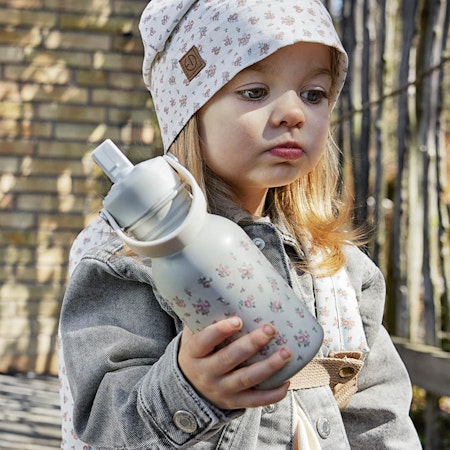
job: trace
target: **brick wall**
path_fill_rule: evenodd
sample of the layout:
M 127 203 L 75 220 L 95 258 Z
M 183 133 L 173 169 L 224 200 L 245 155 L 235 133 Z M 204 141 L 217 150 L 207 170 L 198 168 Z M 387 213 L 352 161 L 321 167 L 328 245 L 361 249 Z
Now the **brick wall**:
M 108 188 L 107 182 L 88 155 L 106 137 L 115 140 L 136 162 L 160 151 L 160 140 L 150 97 L 141 79 L 142 47 L 137 27 L 139 16 L 147 2 L 138 0 L 0 0 L 0 363 L 0 372 L 17 371 L 56 372 L 56 341 L 59 311 L 67 277 L 67 262 L 70 245 L 77 233 L 96 216 L 100 206 L 100 197 Z

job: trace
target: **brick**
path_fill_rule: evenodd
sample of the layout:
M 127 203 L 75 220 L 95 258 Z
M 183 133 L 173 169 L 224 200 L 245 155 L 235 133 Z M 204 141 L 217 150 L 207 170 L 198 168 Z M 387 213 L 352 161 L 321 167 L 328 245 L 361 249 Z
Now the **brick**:
M 129 32 L 134 26 L 133 18 L 129 18 L 113 17 L 101 14 L 97 15 L 91 13 L 91 15 L 81 14 L 64 14 L 64 13 L 60 15 L 59 27 L 63 30 L 80 30 L 89 32 L 94 31 L 101 31 L 104 33 L 120 33 Z
M 135 92 L 142 91 L 142 95 L 149 97 L 150 95 L 145 85 L 139 68 L 135 73 L 118 74 L 112 73 L 109 78 L 109 86 L 114 89 L 125 90 L 132 90 Z
M 45 10 L 46 9 L 61 12 L 75 12 L 87 14 L 94 16 L 102 17 L 110 15 L 111 10 L 111 0 L 98 0 L 94 2 L 91 0 L 63 1 L 59 0 L 43 0 Z
M 12 157 L 0 157 L 0 174 L 5 173 L 7 174 L 10 173 L 12 174 L 17 173 L 20 166 L 20 162 L 21 160 L 20 158 Z M 6 192 L 5 187 L 1 181 L 0 179 L 0 191 Z
M 19 9 L 42 9 L 43 7 L 43 0 L 1 0 L 0 5 L 5 7 Z
M 140 0 L 116 0 L 113 2 L 115 14 L 122 15 L 128 15 L 140 18 L 141 15 L 147 3 L 147 2 Z
M 99 107 L 71 105 L 65 105 L 58 103 L 53 103 L 51 104 L 42 104 L 37 109 L 37 116 L 42 120 L 54 120 L 72 122 L 97 123 L 104 121 L 106 116 L 105 109 Z M 1 106 L 0 108 L 0 115 L 1 113 Z
M 101 68 L 107 70 L 129 72 L 137 74 L 141 72 L 142 64 L 142 55 L 137 56 L 120 53 L 110 53 L 102 55 L 101 62 Z
M 126 35 L 117 35 L 113 36 L 111 50 L 139 56 L 142 58 L 143 52 L 144 54 L 143 45 L 137 28 L 132 34 Z
M 24 61 L 25 57 L 23 48 L 19 46 L 14 46 L 0 45 L 0 64 L 11 63 L 19 63 Z M 0 11 L 0 18 L 1 16 L 1 9 Z
M 18 102 L 22 100 L 20 92 L 19 84 L 16 82 L 0 81 L 0 97 L 2 100 L 2 102 L 7 102 L 11 101 L 14 102 Z
M 31 228 L 35 223 L 35 219 L 34 214 L 30 213 L 18 212 L 16 211 L 12 213 L 10 212 L 0 211 L 0 227 L 8 229 L 9 228 L 18 230 Z
M 87 104 L 89 97 L 89 90 L 73 86 L 68 87 L 56 86 L 52 86 L 50 90 L 44 85 L 24 85 L 22 89 L 22 95 L 26 101 L 32 101 L 36 103 L 51 102 L 56 102 L 66 104 Z M 24 94 L 28 91 L 27 95 Z
M 83 32 L 65 32 L 58 30 L 52 30 L 44 40 L 44 44 L 45 48 L 63 50 L 63 49 L 78 50 L 86 50 L 94 52 L 99 51 L 107 51 L 111 46 L 111 39 L 109 35 L 97 33 L 95 34 Z
M 17 47 L 32 46 L 38 46 L 42 41 L 42 36 L 39 28 L 35 27 L 31 29 L 22 29 L 14 28 L 8 29 L 4 28 L 0 29 L 0 45 L 17 45 Z
M 22 265 L 26 265 L 30 264 L 34 262 L 34 253 L 33 249 L 26 247 L 19 247 L 7 246 L 0 254 L 0 261 L 2 265 L 6 265 L 9 267 L 18 267 Z
M 24 9 L 0 8 L 0 24 L 7 26 L 24 26 L 44 28 L 54 28 L 57 24 L 57 16 L 52 12 L 30 10 Z
M 83 199 L 77 198 L 73 195 L 56 196 L 52 195 L 33 195 L 20 195 L 17 199 L 17 208 L 25 212 L 27 211 L 32 212 L 61 212 L 61 213 L 70 211 L 72 213 L 78 213 L 82 214 L 84 211 L 84 203 Z
M 54 141 L 54 140 L 49 141 L 41 140 L 38 145 L 37 155 L 43 157 L 75 159 L 80 160 L 88 153 L 90 153 L 95 147 L 94 145 L 86 144 L 86 142 L 79 142 L 75 143 L 67 142 Z M 1 143 L 0 146 L 1 149 Z
M 38 222 L 37 227 L 43 230 L 53 230 L 58 229 L 69 230 L 73 230 L 75 229 L 80 230 L 84 227 L 84 223 L 83 218 L 79 215 L 65 214 L 38 214 Z
M 89 69 L 90 70 L 82 70 L 76 71 L 75 75 L 75 79 L 78 86 L 99 87 L 104 87 L 107 83 L 108 78 L 108 74 L 106 71 Z
M 6 244 L 16 246 L 18 247 L 23 246 L 28 246 L 33 247 L 38 243 L 38 239 L 37 235 L 35 231 L 13 230 L 6 230 L 0 229 L 0 246 Z
M 26 119 L 30 120 L 34 117 L 35 113 L 33 105 L 24 103 L 14 102 L 9 102 L 5 101 L 0 103 L 0 119 Z
M 66 140 L 85 142 L 87 141 L 100 143 L 107 138 L 117 141 L 120 133 L 117 127 L 109 127 L 104 124 L 93 125 L 62 123 L 55 123 L 55 138 L 63 141 Z
M 0 120 L 0 138 L 22 138 L 27 139 L 33 136 L 34 138 L 45 137 L 51 137 L 53 134 L 53 127 L 51 123 L 35 122 L 28 120 Z
M 5 73 L 4 79 L 25 82 L 30 82 L 30 84 L 21 87 L 20 98 L 24 100 L 30 100 L 34 98 L 35 91 L 44 88 L 38 84 L 45 84 L 48 91 L 48 84 L 53 86 L 67 84 L 71 78 L 71 72 L 62 61 L 52 61 L 46 64 L 33 62 L 27 65 L 8 65 L 5 69 L 4 73 Z
M 108 89 L 98 89 L 93 92 L 92 96 L 92 100 L 94 104 L 99 105 L 106 105 L 116 107 L 126 107 L 131 108 L 136 107 L 140 108 L 144 107 L 148 99 L 148 97 L 139 93 L 116 90 Z
M 73 68 L 77 69 L 82 68 L 90 68 L 93 62 L 92 53 L 80 51 L 68 51 L 66 52 L 58 50 L 51 50 L 39 48 L 34 48 L 27 52 L 25 58 L 26 63 L 34 65 L 36 67 L 47 67 L 64 62 L 64 65 L 68 68 Z
M 51 178 L 42 176 L 43 177 L 36 177 L 19 176 L 15 178 L 14 189 L 14 193 L 27 192 L 43 192 L 41 193 L 55 192 L 57 187 L 57 180 L 55 177 Z
M 24 156 L 25 155 L 31 155 L 34 151 L 34 143 L 30 141 L 21 140 L 17 141 L 13 140 L 0 140 L 0 155 L 8 155 L 13 154 L 18 156 L 20 155 Z

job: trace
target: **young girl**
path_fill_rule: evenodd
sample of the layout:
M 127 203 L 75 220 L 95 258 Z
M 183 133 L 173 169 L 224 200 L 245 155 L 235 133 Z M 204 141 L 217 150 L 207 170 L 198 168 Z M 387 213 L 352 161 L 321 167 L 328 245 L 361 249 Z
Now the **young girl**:
M 283 347 L 263 361 L 242 367 L 243 363 L 273 339 L 277 331 L 268 323 L 225 346 L 219 345 L 239 331 L 243 323 L 237 316 L 221 321 L 194 334 L 181 323 L 153 285 L 151 261 L 131 254 L 116 237 L 86 251 L 73 272 L 63 304 L 60 328 L 63 347 L 63 380 L 68 380 L 73 398 L 73 423 L 76 434 L 88 445 L 98 449 L 207 449 L 265 450 L 288 449 L 420 449 L 420 444 L 408 415 L 411 398 L 409 377 L 382 323 L 385 285 L 380 271 L 354 244 L 356 233 L 345 229 L 349 212 L 338 198 L 338 154 L 329 137 L 330 115 L 346 76 L 347 58 L 329 16 L 319 0 L 177 0 L 152 0 L 144 11 L 140 26 L 145 48 L 143 75 L 156 107 L 164 144 L 195 177 L 206 195 L 210 212 L 232 219 L 245 230 L 323 326 L 326 338 L 316 358 L 288 382 L 272 390 L 253 389 L 289 362 L 291 349 Z

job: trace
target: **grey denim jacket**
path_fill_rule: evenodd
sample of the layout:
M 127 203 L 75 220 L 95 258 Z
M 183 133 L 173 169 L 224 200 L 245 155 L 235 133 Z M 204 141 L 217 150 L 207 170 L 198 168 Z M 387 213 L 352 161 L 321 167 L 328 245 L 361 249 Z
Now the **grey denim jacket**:
M 155 288 L 152 281 L 151 261 L 127 254 L 119 240 L 113 240 L 85 254 L 72 276 L 63 302 L 60 327 L 67 373 L 74 400 L 74 427 L 81 439 L 96 449 L 100 449 L 287 450 L 294 448 L 294 434 L 293 395 L 297 398 L 317 433 L 323 449 L 406 450 L 422 449 L 408 414 L 411 400 L 411 386 L 407 372 L 381 322 L 384 308 L 385 284 L 382 274 L 369 258 L 352 245 L 346 250 L 348 274 L 356 292 L 370 352 L 358 377 L 358 391 L 344 410 L 340 411 L 329 386 L 291 391 L 281 403 L 261 408 L 231 411 L 220 410 L 200 396 L 184 377 L 177 364 L 178 341 L 182 325 Z M 265 246 L 261 250 L 313 313 L 314 297 L 311 276 L 293 268 L 290 258 L 301 257 L 301 253 L 292 238 L 270 223 L 262 222 L 239 223 L 250 237 Z

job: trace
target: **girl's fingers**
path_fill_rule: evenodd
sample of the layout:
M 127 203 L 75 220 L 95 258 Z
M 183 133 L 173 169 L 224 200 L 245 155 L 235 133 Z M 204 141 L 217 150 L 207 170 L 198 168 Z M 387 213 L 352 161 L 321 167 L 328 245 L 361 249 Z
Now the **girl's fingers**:
M 231 317 L 231 318 L 223 320 L 207 327 L 203 330 L 195 334 L 185 327 L 182 338 L 189 342 L 189 353 L 191 358 L 201 358 L 206 356 L 213 352 L 215 348 L 228 338 L 237 333 L 242 327 L 242 320 L 238 317 Z

